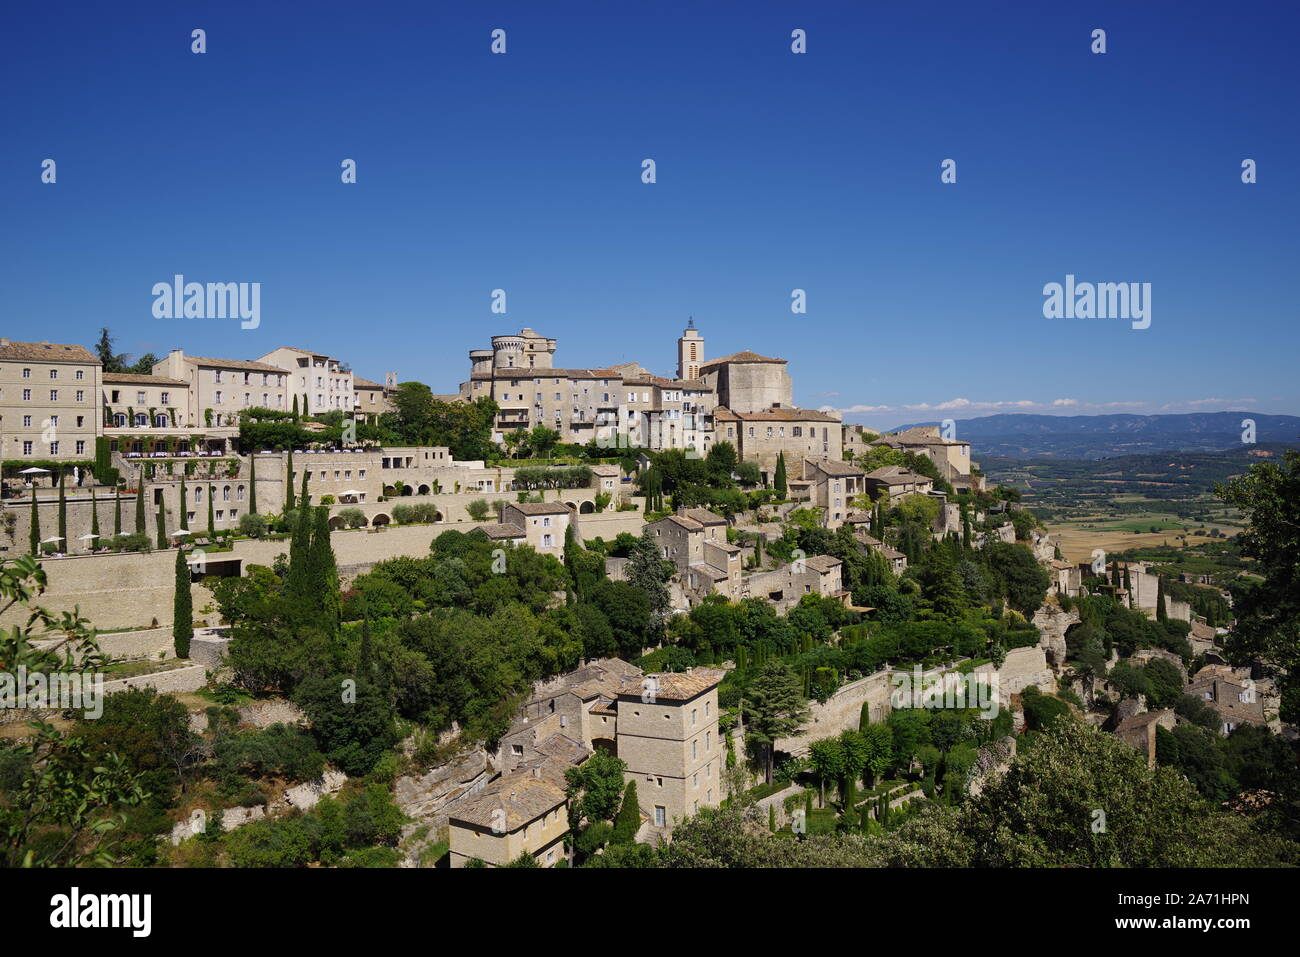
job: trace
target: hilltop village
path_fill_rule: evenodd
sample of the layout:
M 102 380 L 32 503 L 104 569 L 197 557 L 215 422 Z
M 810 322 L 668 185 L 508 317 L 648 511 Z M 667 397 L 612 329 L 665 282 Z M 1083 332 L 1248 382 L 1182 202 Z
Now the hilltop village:
M 883 433 L 796 405 L 786 360 L 746 350 L 711 359 L 693 322 L 679 336 L 671 378 L 636 363 L 581 369 L 556 366 L 558 343 L 527 328 L 469 352 L 469 378 L 448 394 L 386 374 L 383 384 L 354 375 L 345 359 L 287 346 L 254 358 L 205 358 L 177 350 L 127 372 L 111 349 L 0 339 L 0 446 L 5 560 L 39 559 L 39 590 L 4 609 L 0 625 L 31 629 L 33 602 L 49 615 L 31 646 L 48 650 L 62 634 L 93 625 L 108 701 L 121 727 L 152 710 L 174 723 L 170 763 L 133 756 L 153 785 L 145 812 L 128 814 L 121 854 L 141 863 L 253 866 L 651 866 L 727 807 L 761 840 L 802 847 L 810 836 L 855 835 L 866 863 L 929 807 L 953 809 L 995 787 L 1027 743 L 1047 750 L 1065 723 L 1103 736 L 1106 759 L 1174 769 L 1199 801 L 1265 800 L 1257 764 L 1292 735 L 1274 678 L 1256 662 L 1231 661 L 1222 645 L 1234 622 L 1231 593 L 1215 579 L 1103 556 L 1070 562 L 1013 488 L 988 488 L 968 444 L 931 426 Z M 924 685 L 969 693 L 958 705 L 919 704 Z M 66 732 L 87 724 L 54 707 L 41 714 Z M 109 748 L 112 720 L 94 733 Z M 8 710 L 5 727 L 31 716 Z

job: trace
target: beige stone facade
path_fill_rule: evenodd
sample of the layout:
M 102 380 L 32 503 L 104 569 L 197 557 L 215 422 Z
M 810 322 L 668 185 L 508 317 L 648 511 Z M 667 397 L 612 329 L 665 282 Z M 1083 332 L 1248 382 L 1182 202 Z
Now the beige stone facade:
M 625 781 L 636 781 L 640 808 L 654 828 L 666 830 L 705 807 L 718 807 L 724 795 L 722 775 L 725 764 L 725 746 L 719 735 L 717 688 L 726 673 L 717 669 L 695 668 L 681 674 L 652 674 L 627 681 L 617 696 L 618 755 L 626 764 Z
M 21 342 L 0 338 L 0 460 L 92 461 L 102 416 L 100 404 L 102 366 L 98 358 L 82 346 L 47 342 Z
M 298 397 L 298 410 L 305 415 L 318 415 L 334 411 L 353 412 L 355 405 L 353 375 L 340 360 L 319 353 L 292 347 L 280 347 L 260 357 L 257 361 L 283 370 L 287 377 L 286 387 L 289 395 Z
M 282 368 L 263 362 L 187 355 L 177 348 L 153 366 L 153 374 L 173 380 L 183 381 L 188 384 L 190 417 L 186 427 L 213 426 L 237 427 L 239 411 L 257 407 L 283 411 L 290 411 L 292 390 L 288 382 L 289 376 Z

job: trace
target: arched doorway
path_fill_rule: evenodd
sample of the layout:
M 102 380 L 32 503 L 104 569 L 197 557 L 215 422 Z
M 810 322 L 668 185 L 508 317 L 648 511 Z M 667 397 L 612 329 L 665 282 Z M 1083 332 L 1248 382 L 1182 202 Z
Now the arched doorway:
M 391 522 L 391 517 L 384 513 L 378 513 L 371 518 L 371 525 L 374 527 L 378 527 L 386 525 Z
M 590 514 L 595 512 L 594 502 L 589 501 L 583 501 L 579 509 L 579 514 Z

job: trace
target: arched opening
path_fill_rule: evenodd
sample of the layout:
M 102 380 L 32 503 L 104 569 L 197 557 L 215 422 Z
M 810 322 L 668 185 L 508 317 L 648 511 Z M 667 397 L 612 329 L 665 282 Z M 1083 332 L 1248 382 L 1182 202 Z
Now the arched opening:
M 371 526 L 377 527 L 389 524 L 392 521 L 389 515 L 382 513 L 378 513 L 371 518 Z
M 340 515 L 336 515 L 329 518 L 328 525 L 331 530 L 339 530 L 346 527 L 345 521 Z
M 579 514 L 589 514 L 594 513 L 595 510 L 594 503 L 590 501 L 583 501 L 579 509 Z
M 411 496 L 414 494 L 414 490 L 412 486 L 406 485 L 402 487 L 401 496 Z
M 568 509 L 576 511 L 576 505 L 572 502 L 565 502 L 563 503 Z
M 426 484 L 423 484 L 419 486 L 417 494 L 422 496 L 430 494 L 430 486 Z
M 445 521 L 445 517 L 441 511 L 435 511 L 434 516 L 434 523 L 440 523 Z
M 395 486 L 391 485 L 386 485 L 383 489 L 383 493 L 385 497 L 392 497 L 396 495 L 396 490 Z
M 610 738 L 598 737 L 593 737 L 592 742 L 593 750 L 598 751 L 602 751 L 611 756 L 616 756 L 617 752 L 616 744 L 614 740 Z

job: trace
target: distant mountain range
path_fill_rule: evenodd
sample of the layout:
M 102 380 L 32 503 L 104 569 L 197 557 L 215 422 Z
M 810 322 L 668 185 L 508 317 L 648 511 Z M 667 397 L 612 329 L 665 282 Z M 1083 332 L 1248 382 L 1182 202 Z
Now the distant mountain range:
M 1253 420 L 1257 443 L 1279 443 L 1300 448 L 1300 416 L 1225 411 L 1208 413 L 1144 415 L 1122 414 L 1066 416 L 1031 414 L 1000 414 L 955 421 L 956 437 L 972 443 L 972 456 L 977 463 L 981 456 L 1020 459 L 1048 457 L 1070 459 L 1096 459 L 1153 452 L 1176 451 L 1210 452 L 1239 449 L 1243 446 L 1243 420 Z M 913 425 L 940 425 L 937 420 Z

